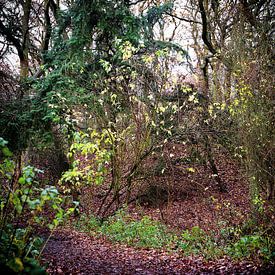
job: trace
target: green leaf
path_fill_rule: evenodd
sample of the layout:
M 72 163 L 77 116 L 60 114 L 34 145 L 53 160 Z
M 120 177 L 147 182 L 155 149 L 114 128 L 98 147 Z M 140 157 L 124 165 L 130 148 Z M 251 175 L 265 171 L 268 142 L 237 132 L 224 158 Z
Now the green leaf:
M 26 181 L 24 177 L 20 177 L 18 181 L 20 185 L 21 184 L 25 184 Z
M 11 151 L 6 147 L 5 147 L 3 148 L 2 149 L 2 153 L 5 155 L 3 156 L 10 157 L 13 155 Z

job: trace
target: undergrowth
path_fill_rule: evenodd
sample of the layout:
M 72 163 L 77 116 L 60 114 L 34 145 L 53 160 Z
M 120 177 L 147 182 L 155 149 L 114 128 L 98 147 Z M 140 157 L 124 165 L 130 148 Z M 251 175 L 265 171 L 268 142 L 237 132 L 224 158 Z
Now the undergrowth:
M 235 260 L 246 259 L 258 259 L 264 262 L 270 262 L 275 259 L 274 240 L 258 227 L 246 234 L 245 225 L 236 227 L 229 227 L 221 228 L 219 234 L 216 232 L 207 232 L 195 225 L 192 229 L 183 230 L 180 234 L 170 230 L 164 225 L 146 216 L 139 220 L 134 220 L 125 210 L 120 210 L 114 216 L 103 222 L 93 216 L 82 215 L 75 225 L 77 230 L 86 232 L 96 237 L 105 237 L 113 242 L 117 242 L 136 247 L 156 249 L 163 249 L 172 252 L 178 252 L 184 256 L 196 255 L 203 256 L 206 260 L 219 258 L 224 256 L 228 256 Z
M 154 248 L 160 248 L 169 246 L 173 241 L 174 236 L 170 231 L 169 233 L 167 229 L 164 225 L 159 222 L 153 220 L 149 217 L 145 216 L 140 220 L 134 220 L 122 210 L 120 210 L 112 217 L 102 223 L 95 217 L 82 216 L 77 224 L 77 228 L 96 235 L 98 234 L 106 237 L 110 240 L 114 242 L 124 243 L 128 245 L 137 247 Z

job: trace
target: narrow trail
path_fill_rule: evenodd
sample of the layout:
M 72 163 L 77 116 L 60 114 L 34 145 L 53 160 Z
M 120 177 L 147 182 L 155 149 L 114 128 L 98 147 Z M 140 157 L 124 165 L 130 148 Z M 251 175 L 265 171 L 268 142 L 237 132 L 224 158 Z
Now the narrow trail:
M 85 234 L 74 231 L 64 230 L 56 233 L 49 241 L 43 253 L 42 263 L 48 265 L 47 270 L 49 274 L 138 274 L 146 275 L 153 274 L 273 274 L 270 268 L 265 270 L 248 262 L 234 263 L 225 258 L 217 261 L 204 262 L 201 258 L 183 257 L 175 253 L 169 253 L 162 251 L 139 249 L 117 244 L 112 244 L 105 240 L 101 239 L 96 239 Z

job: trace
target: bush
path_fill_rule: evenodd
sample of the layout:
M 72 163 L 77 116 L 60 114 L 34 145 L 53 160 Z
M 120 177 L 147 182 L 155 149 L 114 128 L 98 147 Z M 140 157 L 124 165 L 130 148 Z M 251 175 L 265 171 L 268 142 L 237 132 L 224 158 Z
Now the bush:
M 164 226 L 152 220 L 148 216 L 144 216 L 141 220 L 137 221 L 128 221 L 122 218 L 114 219 L 102 225 L 101 232 L 112 240 L 120 242 L 124 242 L 130 245 L 141 247 L 156 248 L 160 248 L 164 246 L 169 240 L 169 236 L 165 230 Z
M 141 220 L 134 220 L 128 215 L 123 211 L 118 211 L 116 215 L 106 221 L 101 225 L 99 221 L 95 217 L 90 218 L 84 217 L 80 220 L 78 227 L 93 234 L 95 232 L 102 235 L 115 242 L 125 243 L 125 244 L 137 247 L 156 248 L 161 248 L 166 246 L 173 240 L 173 236 L 165 227 L 165 226 L 145 215 Z
M 2 182 L 0 189 L 0 270 L 8 274 L 24 273 L 42 274 L 46 272 L 39 266 L 38 258 L 41 253 L 41 248 L 42 240 L 34 236 L 34 228 L 38 226 L 47 226 L 50 230 L 54 230 L 64 219 L 68 215 L 74 211 L 77 204 L 73 207 L 67 209 L 63 209 L 64 196 L 63 198 L 54 186 L 48 186 L 41 188 L 37 180 L 42 171 L 30 166 L 25 166 L 21 167 L 21 159 L 14 160 L 13 155 L 7 146 L 7 141 L 0 137 L 0 179 Z M 45 210 L 51 215 L 45 215 Z
M 198 254 L 202 255 L 206 258 L 214 258 L 222 255 L 222 251 L 218 246 L 213 237 L 209 234 L 208 234 L 200 228 L 198 226 L 194 226 L 191 230 L 186 230 L 182 233 L 178 242 L 178 246 L 181 251 L 182 251 L 184 255 L 198 255 Z
M 254 257 L 260 258 L 267 262 L 271 261 L 275 256 L 274 243 L 266 236 L 262 236 L 259 234 L 254 233 L 256 234 L 242 236 L 240 239 L 230 244 L 226 247 L 225 248 L 226 253 L 233 258 L 237 259 L 244 258 L 256 258 Z

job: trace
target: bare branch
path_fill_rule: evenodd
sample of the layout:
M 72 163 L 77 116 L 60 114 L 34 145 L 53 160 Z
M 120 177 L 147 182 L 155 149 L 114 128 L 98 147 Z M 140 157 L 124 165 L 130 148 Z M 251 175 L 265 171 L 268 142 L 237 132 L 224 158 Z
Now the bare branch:
M 202 37 L 203 41 L 209 50 L 212 54 L 216 54 L 217 51 L 214 48 L 212 44 L 210 35 L 208 31 L 208 25 L 206 12 L 204 7 L 203 0 L 199 0 L 199 7 L 202 20 L 202 28 L 203 26 L 202 33 Z

